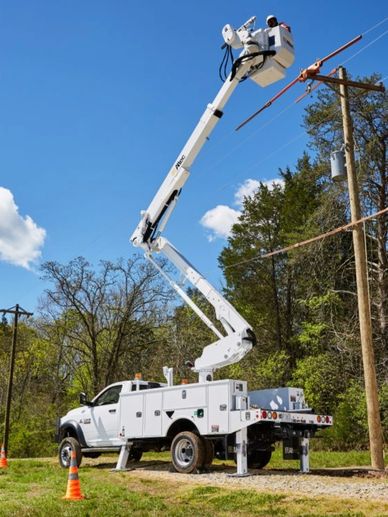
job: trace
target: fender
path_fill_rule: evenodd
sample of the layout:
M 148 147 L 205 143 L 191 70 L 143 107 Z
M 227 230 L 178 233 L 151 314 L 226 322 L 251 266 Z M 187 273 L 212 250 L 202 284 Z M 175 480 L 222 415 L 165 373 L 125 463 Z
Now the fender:
M 83 447 L 88 447 L 82 430 L 78 422 L 74 420 L 69 420 L 60 426 L 58 436 L 58 443 L 66 436 L 66 432 L 70 430 L 75 434 L 82 448 Z
M 188 431 L 195 432 L 198 434 L 200 434 L 196 425 L 190 420 L 186 418 L 180 418 L 180 419 L 173 421 L 169 427 L 165 436 L 171 438 L 172 438 L 177 434 L 180 432 L 184 431 Z

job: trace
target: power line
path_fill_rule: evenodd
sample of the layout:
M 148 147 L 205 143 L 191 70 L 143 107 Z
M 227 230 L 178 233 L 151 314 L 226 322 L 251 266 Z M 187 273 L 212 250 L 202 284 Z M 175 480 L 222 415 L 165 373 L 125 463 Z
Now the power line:
M 370 32 L 371 32 L 381 25 L 387 21 L 388 21 L 388 17 L 386 17 L 379 22 L 374 25 L 370 28 L 363 32 L 362 35 L 364 36 Z
M 361 53 L 375 43 L 380 39 L 385 36 L 388 32 L 388 30 L 386 30 L 386 31 L 370 42 L 363 47 L 354 54 L 340 64 L 342 65 L 348 62 Z
M 228 269 L 266 258 L 292 250 L 320 240 L 323 240 L 329 237 L 345 231 L 350 228 L 358 225 L 368 220 L 379 217 L 384 214 L 388 212 L 388 208 L 386 208 L 373 214 L 362 218 L 354 222 L 350 223 L 314 237 L 286 247 L 263 255 L 258 255 L 249 259 L 244 260 L 230 265 L 226 265 L 224 269 Z

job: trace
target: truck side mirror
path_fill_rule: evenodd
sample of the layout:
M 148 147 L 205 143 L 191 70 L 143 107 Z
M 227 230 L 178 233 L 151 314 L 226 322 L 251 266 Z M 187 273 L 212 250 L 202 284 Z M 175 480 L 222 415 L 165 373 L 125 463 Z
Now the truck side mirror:
M 91 406 L 92 404 L 87 398 L 87 397 L 86 393 L 82 392 L 81 392 L 79 396 L 79 401 L 81 405 Z

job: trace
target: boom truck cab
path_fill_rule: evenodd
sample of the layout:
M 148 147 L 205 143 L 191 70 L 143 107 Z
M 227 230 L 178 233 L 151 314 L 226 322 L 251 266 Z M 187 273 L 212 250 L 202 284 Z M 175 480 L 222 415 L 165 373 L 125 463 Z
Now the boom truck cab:
M 129 460 L 140 459 L 142 451 L 171 449 L 173 465 L 176 471 L 190 473 L 209 467 L 215 454 L 223 458 L 234 457 L 237 464 L 237 475 L 244 476 L 248 474 L 248 466 L 261 468 L 268 463 L 274 442 L 283 441 L 285 458 L 300 458 L 302 471 L 308 471 L 308 440 L 319 429 L 332 425 L 332 418 L 327 415 L 316 415 L 305 405 L 303 389 L 287 388 L 248 392 L 247 382 L 242 380 L 213 380 L 214 371 L 240 361 L 257 343 L 252 327 L 210 282 L 162 235 L 188 178 L 192 164 L 213 130 L 222 117 L 224 108 L 235 88 L 245 80 L 250 79 L 260 86 L 265 87 L 285 77 L 286 70 L 294 62 L 294 45 L 291 31 L 283 25 L 261 29 L 255 29 L 255 17 L 251 17 L 238 30 L 227 24 L 222 31 L 225 51 L 230 56 L 232 49 L 242 50 L 233 62 L 231 70 L 212 103 L 208 104 L 200 120 L 170 169 L 147 209 L 141 212 L 141 218 L 130 239 L 133 245 L 143 250 L 146 257 L 215 335 L 216 340 L 205 347 L 191 367 L 198 375 L 198 382 L 184 385 L 173 385 L 173 368 L 163 367 L 166 383 L 144 383 L 139 380 L 125 381 L 107 387 L 90 402 L 83 393 L 80 400 L 83 406 L 70 412 L 60 420 L 58 425 L 59 455 L 61 466 L 68 466 L 70 449 L 76 449 L 79 460 L 84 455 L 94 457 L 103 452 L 120 451 L 116 470 L 124 470 Z M 214 308 L 215 318 L 222 324 L 223 332 L 210 320 L 188 295 L 183 283 L 189 281 Z M 180 275 L 180 281 L 161 267 L 155 257 L 162 254 Z

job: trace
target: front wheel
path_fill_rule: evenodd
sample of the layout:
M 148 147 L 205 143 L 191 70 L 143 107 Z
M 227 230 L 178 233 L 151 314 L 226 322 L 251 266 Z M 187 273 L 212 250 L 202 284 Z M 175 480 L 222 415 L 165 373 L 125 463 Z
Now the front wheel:
M 195 472 L 203 466 L 205 459 L 205 454 L 206 454 L 204 442 L 201 437 L 191 432 L 182 432 L 175 436 L 172 442 L 171 446 L 172 462 L 175 470 L 180 473 L 191 473 Z
M 58 455 L 59 459 L 59 463 L 62 468 L 69 468 L 71 460 L 71 452 L 74 451 L 76 455 L 76 460 L 78 468 L 81 463 L 82 459 L 82 455 L 81 448 L 79 442 L 75 438 L 71 437 L 67 437 L 62 440 L 59 446 Z

